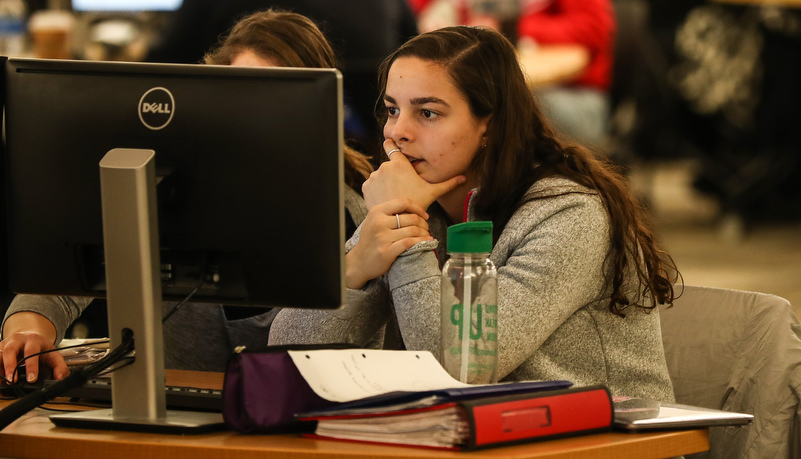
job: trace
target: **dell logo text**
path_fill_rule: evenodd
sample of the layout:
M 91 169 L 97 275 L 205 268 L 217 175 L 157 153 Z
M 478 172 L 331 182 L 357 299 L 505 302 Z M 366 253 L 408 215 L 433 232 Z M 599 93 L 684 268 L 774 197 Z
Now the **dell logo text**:
M 142 97 L 139 102 L 138 111 L 141 122 L 148 128 L 152 130 L 159 130 L 165 128 L 171 121 L 173 117 L 175 108 L 175 102 L 172 94 L 168 89 L 161 87 L 154 87 L 147 91 Z
M 142 113 L 156 113 L 167 114 L 171 113 L 169 104 L 159 104 L 155 103 L 151 104 L 144 103 L 142 107 Z

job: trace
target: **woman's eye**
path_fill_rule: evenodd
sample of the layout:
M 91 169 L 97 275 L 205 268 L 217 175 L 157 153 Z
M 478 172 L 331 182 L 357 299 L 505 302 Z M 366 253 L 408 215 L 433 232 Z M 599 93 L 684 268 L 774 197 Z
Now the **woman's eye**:
M 422 114 L 426 119 L 430 119 L 436 117 L 436 113 L 430 110 L 424 110 L 426 109 L 422 110 Z
M 398 111 L 399 110 L 395 107 L 387 107 L 387 112 L 389 116 L 393 116 L 397 115 Z

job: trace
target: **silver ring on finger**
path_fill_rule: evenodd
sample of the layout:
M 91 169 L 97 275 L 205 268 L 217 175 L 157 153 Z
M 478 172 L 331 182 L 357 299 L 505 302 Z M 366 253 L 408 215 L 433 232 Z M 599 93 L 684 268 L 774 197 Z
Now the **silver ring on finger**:
M 395 214 L 397 225 L 397 229 L 399 229 L 401 228 L 400 217 L 399 219 L 399 214 Z

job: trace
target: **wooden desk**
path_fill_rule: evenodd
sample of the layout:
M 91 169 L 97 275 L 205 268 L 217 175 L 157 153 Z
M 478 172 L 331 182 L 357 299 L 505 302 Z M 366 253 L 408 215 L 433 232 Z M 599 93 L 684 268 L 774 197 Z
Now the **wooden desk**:
M 706 429 L 644 434 L 636 434 L 612 432 L 463 453 L 301 438 L 293 435 L 245 435 L 234 432 L 224 432 L 187 436 L 58 428 L 49 419 L 50 411 L 38 409 L 23 416 L 0 432 L 0 457 L 31 458 L 57 457 L 67 459 L 77 458 L 94 459 L 110 457 L 116 459 L 139 458 L 184 458 L 191 459 L 214 458 L 322 458 L 326 459 L 349 458 L 454 458 L 461 457 L 530 459 L 548 458 L 594 459 L 600 457 L 641 459 L 670 457 L 709 450 L 709 435 Z M 167 372 L 168 383 L 177 384 L 183 377 L 197 388 L 209 385 L 189 372 Z M 212 374 L 212 385 L 218 387 L 221 382 L 220 376 Z M 12 402 L 0 400 L 0 409 Z
M 301 438 L 290 435 L 246 435 L 230 432 L 185 436 L 56 428 L 48 418 L 51 413 L 40 408 L 27 414 L 0 432 L 0 457 L 43 458 L 57 457 L 65 459 L 132 458 L 235 458 L 239 459 L 260 458 L 306 458 L 310 457 L 331 459 L 344 458 L 450 458 L 463 457 L 533 459 L 537 458 L 594 459 L 599 457 L 641 459 L 670 457 L 704 451 L 709 449 L 709 438 L 707 429 L 645 434 L 634 434 L 613 432 L 462 453 Z M 9 403 L 3 401 L 0 408 Z

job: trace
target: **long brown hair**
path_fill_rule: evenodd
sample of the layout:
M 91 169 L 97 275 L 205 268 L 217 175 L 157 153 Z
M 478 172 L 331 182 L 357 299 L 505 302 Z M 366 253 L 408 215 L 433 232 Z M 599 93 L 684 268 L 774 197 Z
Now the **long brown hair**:
M 321 31 L 313 21 L 307 17 L 296 13 L 274 9 L 269 9 L 248 15 L 238 21 L 217 47 L 204 56 L 204 63 L 216 65 L 230 65 L 237 56 L 247 51 L 251 51 L 263 58 L 273 59 L 283 67 L 337 68 L 335 53 Z M 368 158 L 364 155 L 345 145 L 344 149 L 345 171 L 345 182 L 360 194 L 362 185 L 373 170 Z
M 474 115 L 479 118 L 490 117 L 487 133 L 487 145 L 475 155 L 470 169 L 478 175 L 480 191 L 475 198 L 476 215 L 493 221 L 497 238 L 516 209 L 522 205 L 526 191 L 540 179 L 553 176 L 563 176 L 597 192 L 603 202 L 610 220 L 610 249 L 606 259 L 605 272 L 612 289 L 609 310 L 621 316 L 628 305 L 651 309 L 658 304 L 671 304 L 674 297 L 673 284 L 678 275 L 672 259 L 657 246 L 645 211 L 629 188 L 624 178 L 613 165 L 581 146 L 560 141 L 546 120 L 524 78 L 513 46 L 503 35 L 490 29 L 461 26 L 454 26 L 433 31 L 414 37 L 385 59 L 379 70 L 379 87 L 382 93 L 375 112 L 384 123 L 387 115 L 383 105 L 388 73 L 393 62 L 400 57 L 415 57 L 436 63 L 445 68 L 468 102 Z M 628 298 L 624 282 L 631 269 L 635 268 L 642 287 L 637 298 Z

